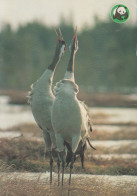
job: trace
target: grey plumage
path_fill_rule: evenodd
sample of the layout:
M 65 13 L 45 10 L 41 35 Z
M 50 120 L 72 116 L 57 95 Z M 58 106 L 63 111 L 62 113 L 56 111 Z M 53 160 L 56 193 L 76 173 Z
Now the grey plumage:
M 62 35 L 60 35 L 60 40 L 58 36 L 57 37 L 57 42 L 55 52 L 55 54 L 51 63 L 41 76 L 35 83 L 31 85 L 31 90 L 28 95 L 28 101 L 30 104 L 33 115 L 36 122 L 38 126 L 42 129 L 45 142 L 46 146 L 46 151 L 48 152 L 50 159 L 50 182 L 52 182 L 52 167 L 53 163 L 52 150 L 57 148 L 56 144 L 56 140 L 53 128 L 51 122 L 51 110 L 52 104 L 55 98 L 52 91 L 52 83 L 55 70 L 56 67 L 64 53 L 66 45 L 63 39 Z

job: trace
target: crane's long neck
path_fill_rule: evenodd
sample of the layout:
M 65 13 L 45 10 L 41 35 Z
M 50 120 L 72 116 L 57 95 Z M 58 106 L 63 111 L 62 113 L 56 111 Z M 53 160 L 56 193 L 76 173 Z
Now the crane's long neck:
M 64 78 L 65 79 L 71 79 L 71 80 L 75 81 L 74 74 L 74 67 L 75 55 L 73 51 L 71 51 L 71 53 L 69 61 L 66 72 Z
M 48 91 L 51 95 L 52 93 L 52 83 L 54 74 L 56 67 L 59 62 L 60 58 L 59 57 L 57 49 L 53 58 L 53 60 L 46 70 L 44 72 L 37 82 L 37 86 L 39 86 L 39 91 L 43 92 L 47 92 Z
M 55 52 L 55 54 L 52 62 L 48 67 L 48 69 L 52 71 L 53 72 L 54 72 L 57 65 L 59 61 L 59 57 L 58 52 Z

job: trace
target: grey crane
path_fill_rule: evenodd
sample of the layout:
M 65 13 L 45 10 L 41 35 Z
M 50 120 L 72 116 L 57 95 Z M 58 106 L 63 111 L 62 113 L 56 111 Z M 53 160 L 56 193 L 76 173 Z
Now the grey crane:
M 29 96 L 28 103 L 29 101 L 31 107 L 32 113 L 37 124 L 42 130 L 43 132 L 43 136 L 45 141 L 46 147 L 46 151 L 48 152 L 50 160 L 50 183 L 52 183 L 52 173 L 53 161 L 52 150 L 57 148 L 55 135 L 54 132 L 51 122 L 51 109 L 53 102 L 55 98 L 53 93 L 52 90 L 52 83 L 55 70 L 56 67 L 60 60 L 63 55 L 66 48 L 66 44 L 64 40 L 60 28 L 59 31 L 59 37 L 55 29 L 55 32 L 57 36 L 57 40 L 55 52 L 53 59 L 51 63 L 41 76 L 35 83 L 31 85 L 31 90 L 29 93 L 28 98 Z
M 71 53 L 66 73 L 64 79 L 57 83 L 55 87 L 54 86 L 55 98 L 52 106 L 51 119 L 53 128 L 55 132 L 55 135 L 57 144 L 58 154 L 59 158 L 62 163 L 62 184 L 63 186 L 63 181 L 65 162 L 65 146 L 67 147 L 69 154 L 68 154 L 71 159 L 70 168 L 70 172 L 69 185 L 71 182 L 71 174 L 75 158 L 75 156 L 78 152 L 80 147 L 81 162 L 83 167 L 84 157 L 84 152 L 86 143 L 88 140 L 89 145 L 93 148 L 95 148 L 90 144 L 89 137 L 89 131 L 92 131 L 88 113 L 85 104 L 77 99 L 77 94 L 79 90 L 77 84 L 75 83 L 74 76 L 74 66 L 75 56 L 78 49 L 78 43 L 76 31 L 74 35 L 74 36 L 69 48 L 70 48 Z

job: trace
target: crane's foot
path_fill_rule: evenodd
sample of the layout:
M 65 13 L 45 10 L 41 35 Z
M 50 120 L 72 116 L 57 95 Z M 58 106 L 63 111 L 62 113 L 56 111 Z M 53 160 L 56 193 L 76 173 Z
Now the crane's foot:
M 69 186 L 71 183 L 71 176 L 73 167 L 75 154 L 73 153 L 72 152 L 72 157 L 70 167 L 70 171 L 69 182 Z

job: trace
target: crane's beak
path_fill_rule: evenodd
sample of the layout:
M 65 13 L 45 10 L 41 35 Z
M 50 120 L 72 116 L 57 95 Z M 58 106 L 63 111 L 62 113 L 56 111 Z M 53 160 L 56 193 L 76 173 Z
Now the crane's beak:
M 57 37 L 57 41 L 59 44 L 59 37 L 57 32 L 55 28 L 54 32 L 55 31 Z
M 59 44 L 59 37 L 57 32 L 56 29 L 54 30 L 57 37 L 57 41 Z
M 57 37 L 57 42 L 59 42 L 57 43 L 62 42 L 62 45 L 65 45 L 64 50 L 66 50 L 66 44 L 63 37 L 60 27 L 58 30 L 59 32 L 59 36 L 56 30 L 55 28 L 55 32 Z
M 66 44 L 63 37 L 60 27 L 59 29 L 59 33 L 61 42 L 65 45 L 64 50 L 65 52 L 66 48 Z
M 76 26 L 73 38 L 73 42 L 74 41 L 76 40 L 77 42 L 77 26 Z
M 64 41 L 62 33 L 60 27 L 58 30 L 59 32 L 59 36 L 58 34 L 55 28 L 55 30 L 54 30 L 57 37 L 57 41 L 59 42 L 60 41 Z
M 60 28 L 59 29 L 60 40 L 63 41 L 64 41 L 62 33 Z

